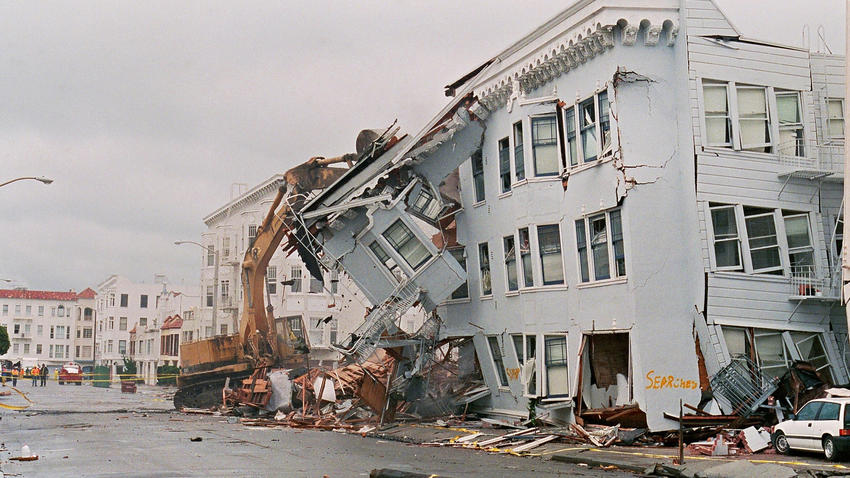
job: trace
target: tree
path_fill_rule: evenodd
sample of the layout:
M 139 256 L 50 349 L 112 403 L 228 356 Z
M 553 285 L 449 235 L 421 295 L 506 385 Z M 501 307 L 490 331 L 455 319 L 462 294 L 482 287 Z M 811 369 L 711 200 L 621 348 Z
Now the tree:
M 9 338 L 7 330 L 5 326 L 0 326 L 0 355 L 6 354 L 10 346 Z

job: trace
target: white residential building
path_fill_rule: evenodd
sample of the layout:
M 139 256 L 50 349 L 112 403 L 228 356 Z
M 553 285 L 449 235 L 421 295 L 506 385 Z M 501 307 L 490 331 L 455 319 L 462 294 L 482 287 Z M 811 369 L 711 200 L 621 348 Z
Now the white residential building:
M 135 283 L 120 275 L 113 275 L 97 286 L 97 303 L 98 319 L 95 333 L 96 339 L 95 360 L 97 364 L 110 366 L 114 374 L 116 367 L 123 365 L 123 358 L 133 355 L 140 366 L 138 372 L 147 376 L 155 375 L 156 367 L 159 362 L 159 330 L 166 317 L 180 313 L 183 306 L 189 308 L 197 306 L 200 296 L 196 286 L 183 286 L 173 287 L 168 285 L 164 276 L 156 275 L 153 283 Z M 137 336 L 133 351 L 137 351 L 139 336 L 144 336 L 143 355 L 131 354 L 130 344 L 131 332 L 135 328 Z
M 30 367 L 36 364 L 46 364 L 53 369 L 69 361 L 76 361 L 86 365 L 91 363 L 92 356 L 94 312 L 94 291 L 88 288 L 79 294 L 73 291 L 64 292 L 15 289 L 13 290 L 0 290 L 0 326 L 7 328 L 10 340 L 10 348 L 0 359 L 16 362 L 20 361 L 23 367 Z

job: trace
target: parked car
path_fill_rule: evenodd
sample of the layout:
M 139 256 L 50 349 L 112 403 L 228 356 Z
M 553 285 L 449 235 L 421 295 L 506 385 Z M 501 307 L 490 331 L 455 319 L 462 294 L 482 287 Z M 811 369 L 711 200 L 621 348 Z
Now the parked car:
M 62 366 L 59 372 L 58 382 L 61 386 L 65 383 L 75 383 L 78 385 L 82 385 L 82 370 L 79 364 L 72 362 L 68 362 Z
M 827 398 L 813 400 L 809 402 L 800 409 L 796 415 L 791 414 L 788 420 L 783 421 L 774 427 L 772 438 L 777 453 L 786 454 L 793 450 L 822 451 L 828 460 L 835 461 L 845 455 L 850 448 L 850 398 Z

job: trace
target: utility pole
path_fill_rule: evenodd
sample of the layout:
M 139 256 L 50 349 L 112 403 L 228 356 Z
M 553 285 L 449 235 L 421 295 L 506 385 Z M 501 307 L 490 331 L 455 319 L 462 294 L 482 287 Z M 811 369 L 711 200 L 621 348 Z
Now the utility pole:
M 844 117 L 847 118 L 847 104 L 850 99 L 850 63 L 850 33 L 850 0 L 845 0 L 844 5 L 845 9 L 844 18 L 844 42 L 845 48 L 844 59 Z M 844 307 L 844 313 L 847 318 L 848 325 L 850 325 L 850 308 L 847 307 L 850 300 L 850 258 L 847 253 L 850 246 L 850 241 L 845 240 L 841 246 L 841 303 Z M 850 204 L 850 149 L 845 144 L 844 149 L 844 208 L 844 229 L 842 233 L 844 237 L 850 237 L 850 224 L 848 224 L 847 209 Z M 844 128 L 846 136 L 847 127 L 845 124 Z
M 214 256 L 214 276 L 212 310 L 212 336 L 217 335 L 216 329 L 217 321 L 217 317 L 219 286 L 219 277 L 220 259 L 219 250 L 216 246 L 218 245 L 213 243 L 212 248 Z M 174 245 L 190 244 L 194 244 L 202 248 L 208 256 L 210 246 L 206 246 L 194 241 L 175 241 Z M 206 294 L 202 289 L 202 294 Z M 206 261 L 206 257 L 204 257 L 204 261 Z

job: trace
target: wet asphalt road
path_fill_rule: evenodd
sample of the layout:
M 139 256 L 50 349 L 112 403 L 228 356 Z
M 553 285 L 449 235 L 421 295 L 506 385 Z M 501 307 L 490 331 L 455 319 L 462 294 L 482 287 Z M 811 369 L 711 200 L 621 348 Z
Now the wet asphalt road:
M 357 435 L 307 430 L 252 428 L 219 417 L 181 414 L 173 410 L 164 389 L 140 385 L 138 394 L 122 394 L 118 385 L 106 389 L 84 386 L 61 386 L 51 381 L 45 388 L 32 387 L 28 382 L 18 382 L 19 387 L 34 403 L 28 410 L 19 412 L 0 409 L 0 440 L 7 450 L 0 452 L 0 468 L 6 476 L 39 477 L 75 476 L 92 477 L 288 476 L 297 477 L 365 477 L 374 468 L 389 468 L 452 477 L 522 477 L 545 476 L 581 477 L 624 477 L 633 475 L 559 463 L 540 458 L 524 458 L 459 449 L 426 447 L 361 437 Z M 29 462 L 8 461 L 18 454 L 25 443 L 40 460 Z M 22 397 L 0 397 L 0 404 L 24 404 Z M 202 441 L 190 441 L 198 436 Z

